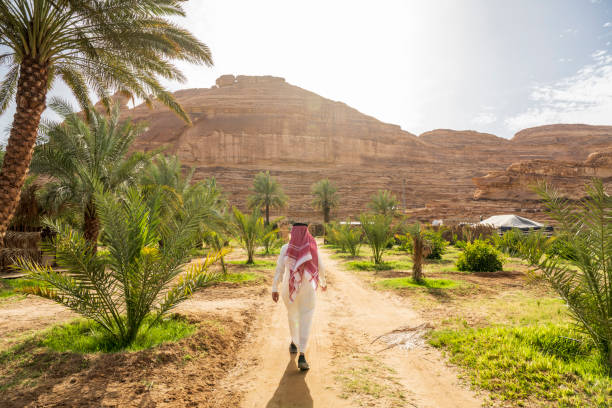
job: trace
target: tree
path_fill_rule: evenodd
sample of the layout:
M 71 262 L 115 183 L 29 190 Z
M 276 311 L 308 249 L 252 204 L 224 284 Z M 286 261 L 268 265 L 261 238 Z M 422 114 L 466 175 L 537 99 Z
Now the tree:
M 562 198 L 558 192 L 546 186 L 539 186 L 538 191 L 547 208 L 548 215 L 556 221 L 558 232 L 563 238 L 558 245 L 564 246 L 554 251 L 547 251 L 547 244 L 541 245 L 519 245 L 520 256 L 539 268 L 548 282 L 566 303 L 572 316 L 578 324 L 592 339 L 606 358 L 612 372 L 612 198 L 606 191 L 602 181 L 595 179 L 587 189 L 587 197 L 578 203 Z M 567 252 L 573 255 L 565 260 Z
M 386 248 L 393 236 L 391 228 L 391 217 L 380 214 L 370 215 L 363 214 L 360 217 L 361 226 L 364 232 L 367 241 L 372 250 L 374 263 L 377 264 L 382 264 L 382 257 Z
M 151 155 L 137 152 L 127 156 L 132 142 L 144 129 L 143 125 L 136 125 L 129 121 L 119 122 L 119 107 L 115 104 L 109 117 L 92 110 L 88 123 L 78 114 L 72 113 L 67 105 L 55 103 L 51 106 L 63 116 L 63 122 L 49 124 L 44 130 L 50 140 L 36 152 L 31 168 L 33 172 L 49 175 L 54 180 L 46 185 L 47 202 L 54 208 L 65 206 L 71 207 L 82 213 L 82 227 L 85 239 L 95 248 L 100 230 L 100 223 L 96 208 L 94 197 L 96 191 L 113 191 L 126 184 L 133 184 L 137 181 L 139 172 L 149 161 Z
M 394 216 L 397 210 L 399 203 L 395 195 L 388 190 L 380 190 L 370 198 L 371 200 L 368 206 L 373 212 L 387 216 Z
M 312 203 L 313 207 L 322 211 L 323 213 L 324 224 L 328 224 L 330 220 L 330 212 L 339 205 L 339 199 L 336 186 L 327 179 L 322 179 L 312 185 L 311 192 L 315 197 Z
M 269 212 L 270 208 L 283 208 L 286 204 L 288 200 L 282 189 L 281 185 L 277 182 L 275 178 L 271 177 L 269 171 L 265 172 L 260 172 L 255 176 L 253 190 L 252 188 L 253 194 L 248 197 L 248 205 L 249 209 L 263 209 L 265 212 L 265 225 L 269 225 Z
M 0 55 L 0 64 L 8 64 L 8 70 L 0 85 L 0 114 L 4 112 L 15 97 L 16 110 L 0 175 L 0 245 L 3 239 L 18 202 L 20 191 L 26 177 L 37 135 L 37 129 L 46 104 L 46 95 L 57 80 L 62 80 L 71 90 L 84 111 L 91 107 L 90 90 L 98 97 L 106 108 L 110 109 L 110 93 L 119 91 L 126 96 L 140 98 L 151 104 L 155 98 L 180 115 L 186 122 L 190 122 L 188 115 L 161 84 L 160 79 L 185 81 L 185 76 L 169 61 L 180 60 L 201 64 L 212 65 L 211 53 L 207 46 L 171 21 L 169 17 L 184 16 L 181 0 L 9 0 L 0 2 L 0 47 L 5 50 Z
M 416 223 L 408 226 L 407 231 L 413 241 L 412 246 L 412 254 L 413 262 L 412 275 L 413 281 L 419 283 L 423 281 L 423 271 L 422 273 L 423 262 L 429 251 L 425 230 L 421 228 L 420 223 Z
M 141 191 L 131 187 L 122 196 L 108 192 L 95 194 L 95 205 L 99 212 L 103 232 L 101 239 L 105 247 L 104 251 L 94 251 L 82 233 L 60 222 L 48 225 L 58 233 L 49 250 L 53 250 L 60 269 L 55 269 L 22 259 L 18 261 L 18 267 L 30 277 L 45 284 L 26 288 L 24 292 L 53 300 L 98 323 L 118 347 L 125 347 L 133 342 L 147 317 L 154 317 L 146 330 L 180 303 L 185 300 L 198 288 L 207 286 L 217 280 L 217 275 L 208 273 L 208 267 L 217 260 L 218 255 L 209 256 L 205 262 L 187 266 L 202 213 L 188 213 L 184 208 L 179 208 L 180 216 L 168 218 L 160 216 L 160 205 L 152 208 L 145 202 Z
M 258 209 L 253 210 L 252 214 L 245 214 L 235 207 L 233 207 L 233 231 L 237 236 L 241 246 L 247 251 L 247 264 L 254 264 L 254 255 L 256 247 L 264 232 L 264 222 Z

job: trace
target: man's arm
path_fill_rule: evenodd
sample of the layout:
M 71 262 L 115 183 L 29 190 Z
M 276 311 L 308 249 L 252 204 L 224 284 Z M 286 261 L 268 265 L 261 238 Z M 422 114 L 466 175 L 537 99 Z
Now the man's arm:
M 326 278 L 325 274 L 326 270 L 325 266 L 320 257 L 319 256 L 318 263 L 319 281 L 319 285 L 320 285 L 323 291 L 325 291 L 327 287 Z
M 278 258 L 272 287 L 272 297 L 275 302 L 277 302 L 279 297 L 278 294 L 278 284 L 284 272 L 285 268 L 285 261 L 287 245 L 284 245 L 281 250 Z

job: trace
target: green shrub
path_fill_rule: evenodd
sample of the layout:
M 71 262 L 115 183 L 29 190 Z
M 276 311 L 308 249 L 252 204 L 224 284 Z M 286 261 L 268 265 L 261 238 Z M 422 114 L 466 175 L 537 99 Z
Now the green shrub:
M 423 233 L 423 237 L 426 243 L 430 250 L 430 253 L 425 257 L 428 259 L 442 259 L 442 255 L 444 254 L 448 242 L 443 239 L 441 232 L 432 230 L 425 230 Z
M 395 237 L 398 243 L 399 250 L 409 253 L 412 253 L 413 249 L 413 239 L 411 235 L 408 233 L 404 233 L 406 234 L 396 234 Z
M 492 272 L 502 270 L 502 263 L 499 252 L 491 245 L 484 241 L 479 240 L 475 240 L 472 244 L 467 244 L 465 249 L 459 256 L 456 266 L 461 271 L 486 272 Z

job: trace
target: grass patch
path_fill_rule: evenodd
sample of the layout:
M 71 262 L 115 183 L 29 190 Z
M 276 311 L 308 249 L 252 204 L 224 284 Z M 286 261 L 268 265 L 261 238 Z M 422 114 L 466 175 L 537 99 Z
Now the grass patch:
M 413 287 L 416 288 L 445 289 L 452 289 L 461 286 L 461 283 L 450 279 L 425 279 L 421 282 L 416 282 L 410 277 L 402 277 L 396 278 L 383 279 L 376 282 L 376 285 L 386 289 L 397 289 Z
M 81 319 L 67 324 L 55 326 L 45 331 L 39 344 L 59 352 L 93 353 L 98 352 L 112 352 L 120 350 L 98 324 L 90 320 Z M 197 326 L 189 323 L 184 319 L 177 316 L 173 316 L 146 330 L 151 319 L 145 321 L 134 342 L 123 350 L 134 351 L 150 348 L 160 344 L 179 340 L 194 333 Z
M 236 265 L 238 265 L 242 267 L 253 268 L 263 268 L 268 269 L 277 267 L 276 266 L 276 261 L 272 260 L 255 260 L 253 264 L 247 264 L 246 261 L 238 261 L 235 260 L 231 261 L 226 261 L 226 263 Z
M 350 261 L 345 264 L 347 268 L 351 270 L 366 271 L 396 270 L 412 270 L 412 262 L 402 261 L 392 261 L 384 262 L 380 264 L 376 264 L 371 261 Z
M 609 407 L 612 400 L 612 378 L 608 377 L 607 369 L 597 349 L 588 338 L 572 330 L 568 326 L 548 324 L 550 325 L 518 327 L 491 327 L 479 329 L 468 329 L 456 331 L 439 331 L 431 334 L 430 343 L 437 347 L 443 347 L 451 353 L 451 361 L 466 368 L 467 373 L 473 384 L 493 392 L 490 397 L 506 401 L 511 401 L 513 406 L 532 406 L 535 401 L 539 406 L 580 407 Z
M 41 286 L 41 283 L 31 279 L 19 278 L 17 279 L 0 279 L 0 298 L 4 298 L 12 296 L 19 294 L 17 290 L 33 286 Z
M 220 282 L 240 283 L 244 283 L 251 282 L 256 280 L 260 277 L 256 274 L 248 272 L 242 273 L 229 273 L 224 276 L 222 275 L 219 281 Z

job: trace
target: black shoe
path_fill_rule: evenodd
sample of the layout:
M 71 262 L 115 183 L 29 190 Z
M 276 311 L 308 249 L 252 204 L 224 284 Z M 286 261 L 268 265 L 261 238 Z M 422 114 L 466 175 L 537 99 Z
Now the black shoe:
M 301 371 L 305 371 L 309 370 L 309 366 L 307 362 L 306 361 L 304 354 L 300 354 L 298 361 L 298 367 Z
M 290 345 L 289 350 L 291 354 L 296 354 L 298 353 L 298 349 L 296 345 L 292 342 Z

